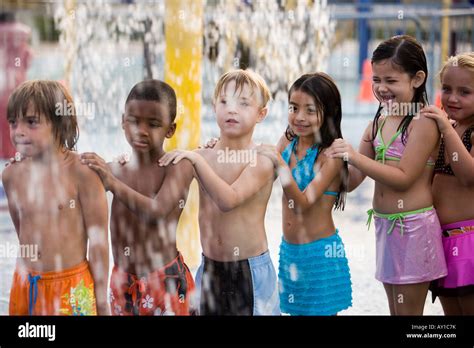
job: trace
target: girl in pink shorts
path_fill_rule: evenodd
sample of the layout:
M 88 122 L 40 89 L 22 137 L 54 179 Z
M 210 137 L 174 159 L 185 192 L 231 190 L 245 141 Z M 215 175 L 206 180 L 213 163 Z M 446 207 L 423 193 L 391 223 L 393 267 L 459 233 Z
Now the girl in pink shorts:
M 474 210 L 473 206 L 474 198 L 474 150 L 473 146 L 474 134 L 474 52 L 457 55 L 448 59 L 440 74 L 442 89 L 441 96 L 442 110 L 434 106 L 426 107 L 421 114 L 436 121 L 442 136 L 438 159 L 436 163 L 433 187 L 434 202 L 442 225 L 442 241 L 449 274 L 438 281 L 432 283 L 433 300 L 439 296 L 446 315 L 474 315 Z
M 333 157 L 343 158 L 349 162 L 349 192 L 356 187 L 368 176 L 375 180 L 373 208 L 369 210 L 369 224 L 374 217 L 376 233 L 376 278 L 384 284 L 391 315 L 422 315 L 430 282 L 448 275 L 441 238 L 441 227 L 435 210 L 431 188 L 434 166 L 433 154 L 437 152 L 440 135 L 435 122 L 427 118 L 419 117 L 419 111 L 428 104 L 426 92 L 427 64 L 422 46 L 412 37 L 404 35 L 394 37 L 381 43 L 375 50 L 372 57 L 373 79 L 373 91 L 380 104 L 374 119 L 368 126 L 361 141 L 358 152 L 354 150 L 350 144 L 341 139 L 335 140 L 328 154 Z

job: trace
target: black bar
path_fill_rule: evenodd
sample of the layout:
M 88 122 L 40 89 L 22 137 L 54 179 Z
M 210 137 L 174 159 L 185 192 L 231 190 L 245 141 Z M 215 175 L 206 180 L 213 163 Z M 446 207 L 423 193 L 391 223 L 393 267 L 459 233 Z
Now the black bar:
M 250 344 L 282 344 L 292 346 L 304 344 L 317 345 L 322 344 L 329 345 L 348 344 L 352 345 L 385 344 L 427 346 L 474 347 L 474 317 L 446 317 L 442 316 L 406 317 L 367 316 L 311 317 L 291 317 L 287 316 L 277 317 L 9 317 L 0 317 L 0 348 L 12 345 L 75 344 L 81 345 L 94 343 L 102 345 L 109 344 L 127 344 L 133 347 L 141 344 L 152 343 L 159 346 L 183 344 L 187 345 L 206 344 L 226 345 L 231 344 L 245 345 Z M 44 338 L 19 337 L 19 333 L 38 334 L 37 326 L 32 329 L 32 325 L 55 325 L 54 340 L 42 326 Z M 456 336 L 439 338 L 432 335 L 446 335 Z M 417 338 L 406 337 L 414 334 L 422 336 Z

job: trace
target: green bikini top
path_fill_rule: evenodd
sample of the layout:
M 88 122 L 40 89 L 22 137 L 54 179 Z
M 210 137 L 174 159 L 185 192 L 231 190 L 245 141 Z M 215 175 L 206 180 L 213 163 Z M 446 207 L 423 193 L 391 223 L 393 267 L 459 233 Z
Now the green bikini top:
M 390 141 L 386 145 L 383 139 L 381 133 L 384 125 L 387 119 L 385 116 L 378 130 L 376 138 L 373 140 L 373 144 L 376 154 L 376 160 L 385 163 L 386 160 L 399 161 L 401 158 L 405 149 L 405 145 L 403 144 L 401 135 L 402 131 L 402 128 L 398 129 L 396 133 L 391 137 Z M 427 166 L 434 166 L 435 162 L 431 156 L 427 162 Z

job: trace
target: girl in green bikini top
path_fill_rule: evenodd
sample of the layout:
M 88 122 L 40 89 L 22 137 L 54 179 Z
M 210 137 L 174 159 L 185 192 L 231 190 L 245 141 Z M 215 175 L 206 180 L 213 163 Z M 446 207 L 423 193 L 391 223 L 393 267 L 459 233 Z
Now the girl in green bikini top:
M 387 160 L 400 161 L 401 158 L 405 149 L 405 145 L 402 140 L 402 128 L 400 127 L 397 131 L 391 138 L 388 143 L 385 143 L 382 137 L 381 133 L 384 125 L 388 117 L 385 117 L 382 122 L 377 132 L 377 136 L 373 140 L 373 144 L 376 155 L 375 159 L 383 163 Z M 435 163 L 435 161 L 431 156 L 427 162 L 427 166 L 433 166 Z

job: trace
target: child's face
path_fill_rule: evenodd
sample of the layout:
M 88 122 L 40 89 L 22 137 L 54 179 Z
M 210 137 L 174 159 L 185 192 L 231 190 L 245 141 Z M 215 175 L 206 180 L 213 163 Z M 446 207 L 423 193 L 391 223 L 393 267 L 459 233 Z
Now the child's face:
M 377 99 L 382 103 L 408 103 L 412 101 L 414 95 L 415 89 L 423 84 L 425 77 L 424 71 L 418 71 L 416 75 L 412 77 L 407 73 L 402 71 L 393 66 L 392 62 L 388 59 L 377 62 L 374 62 L 372 66 L 373 70 L 373 91 Z
M 222 134 L 233 137 L 242 135 L 251 132 L 257 123 L 261 122 L 266 116 L 267 109 L 259 107 L 258 92 L 252 93 L 252 89 L 246 83 L 241 90 L 236 91 L 236 82 L 233 80 L 226 84 L 224 89 L 221 92 L 214 106 L 215 114 L 216 112 L 217 122 Z
M 143 100 L 130 100 L 126 105 L 124 114 L 122 120 L 122 128 L 124 129 L 126 138 L 128 142 L 137 153 L 148 153 L 151 151 L 156 151 L 161 149 L 165 138 L 170 138 L 174 133 L 176 125 L 171 122 L 169 109 L 166 104 L 153 101 Z
M 146 153 L 162 149 L 164 139 L 172 137 L 176 128 L 176 124 L 171 122 L 169 108 L 165 103 L 160 103 L 149 100 L 141 100 L 131 99 L 125 107 L 125 113 L 122 119 L 122 127 L 125 132 L 125 136 L 128 142 L 137 153 Z
M 290 127 L 295 134 L 300 137 L 313 136 L 321 127 L 323 120 L 323 116 L 318 110 L 313 97 L 303 91 L 298 90 L 291 92 L 289 104 L 289 115 L 288 120 Z
M 30 102 L 28 106 L 26 114 L 22 117 L 17 118 L 14 122 L 10 122 L 10 138 L 17 151 L 24 157 L 35 157 L 47 151 L 54 149 L 55 145 L 55 141 L 51 124 L 45 115 L 41 115 L 35 110 L 34 105 Z
M 474 73 L 460 67 L 451 66 L 445 69 L 442 79 L 442 86 L 441 99 L 443 107 L 451 119 L 458 121 L 461 121 L 474 116 Z

